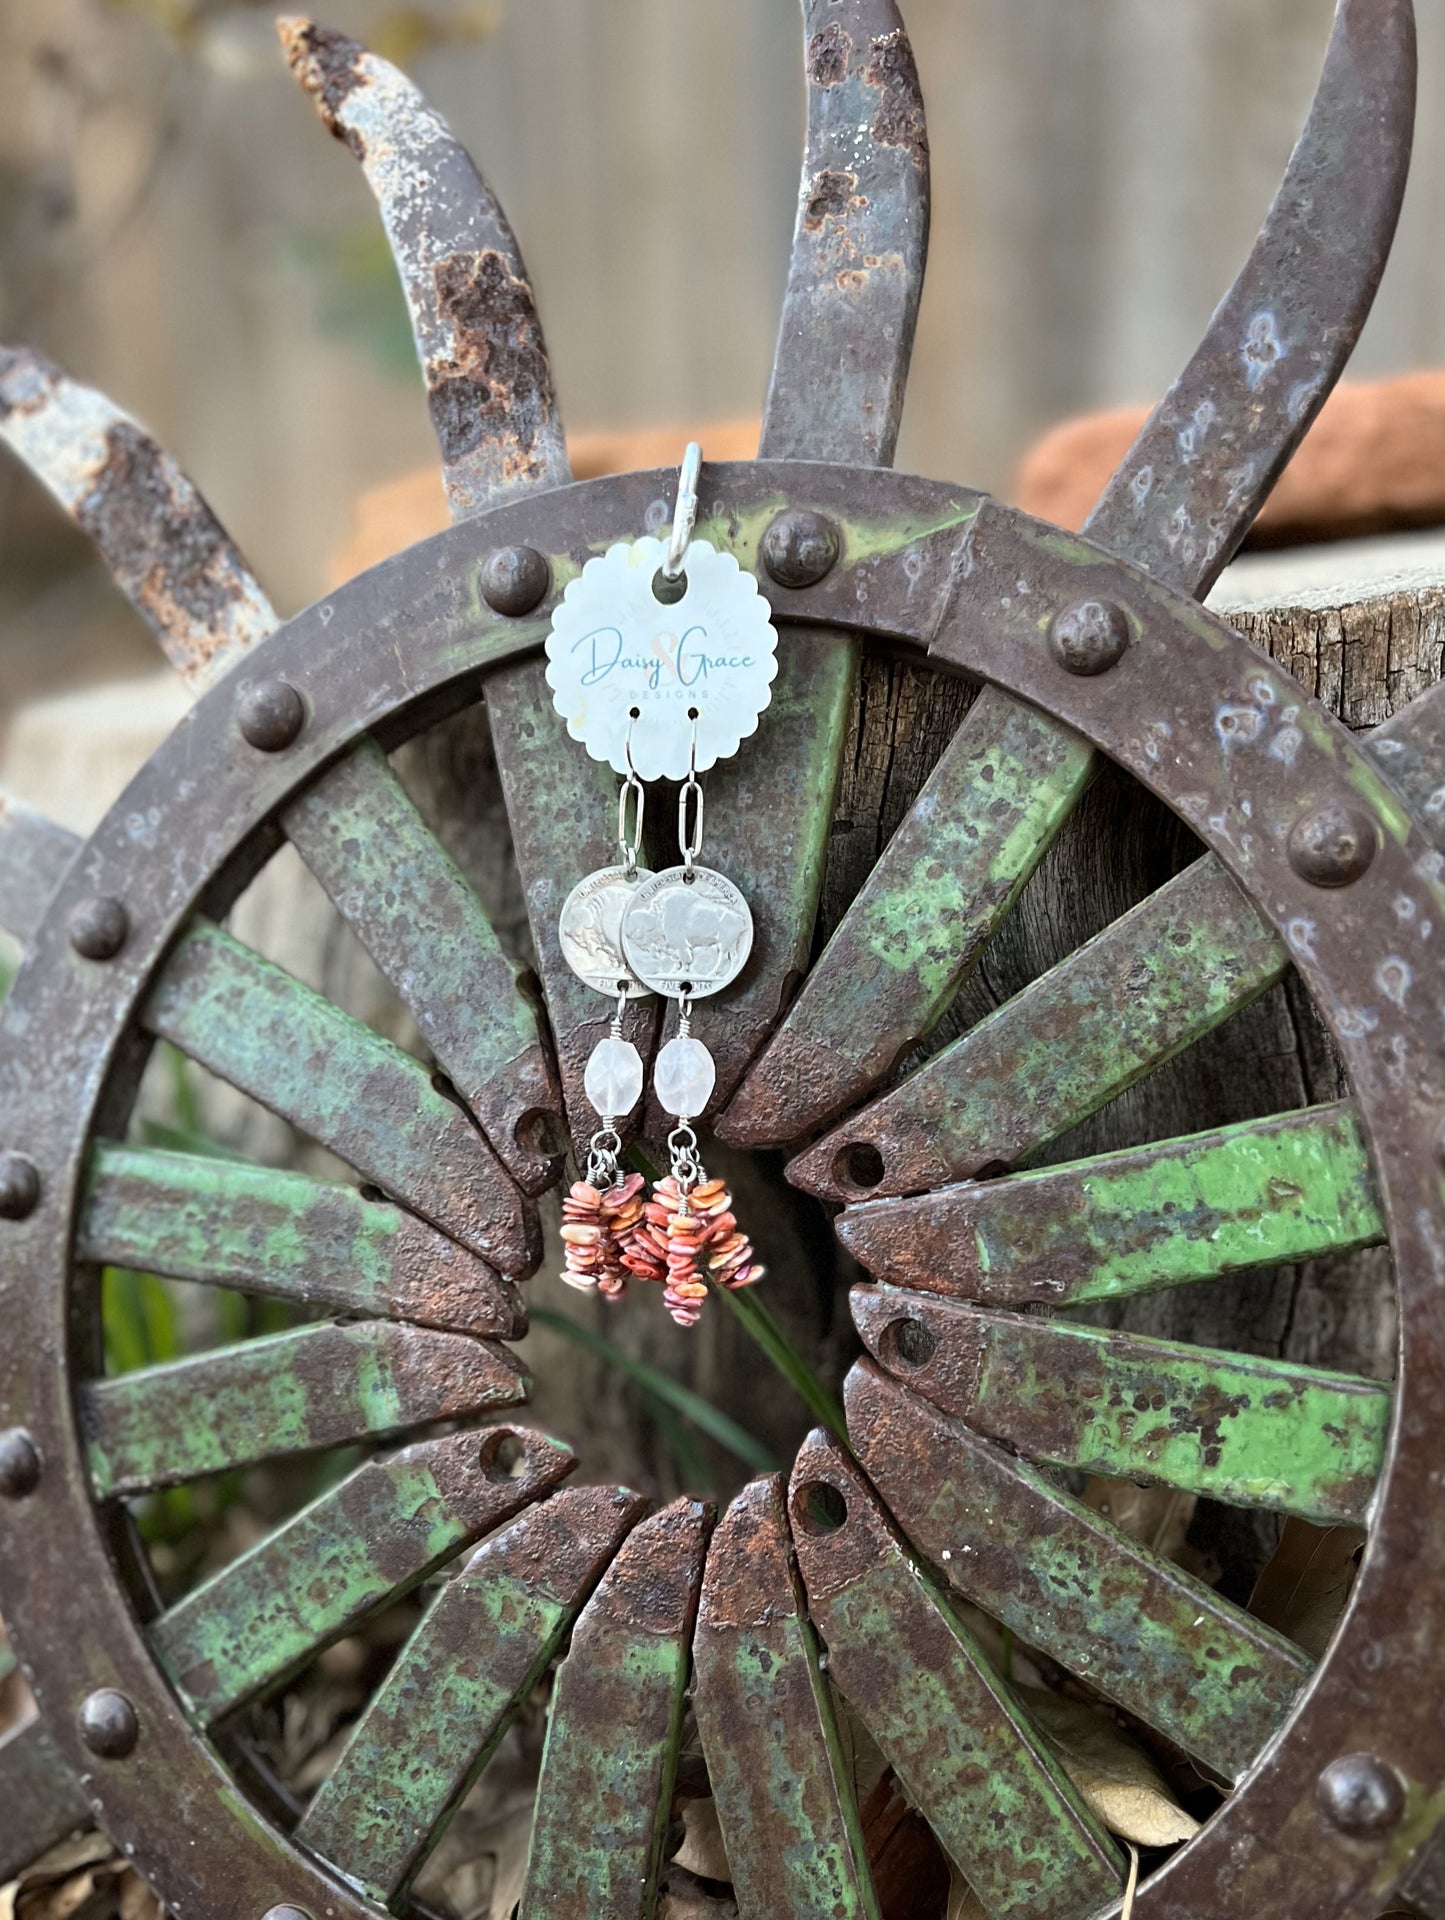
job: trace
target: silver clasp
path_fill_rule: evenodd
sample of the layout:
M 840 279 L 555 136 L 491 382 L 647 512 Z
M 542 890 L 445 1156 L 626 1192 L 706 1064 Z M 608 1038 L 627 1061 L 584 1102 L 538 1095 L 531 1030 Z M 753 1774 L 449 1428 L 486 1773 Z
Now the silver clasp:
M 701 444 L 693 440 L 687 444 L 681 465 L 672 532 L 661 572 L 667 580 L 674 581 L 680 576 L 695 524 L 698 510 L 698 496 L 697 489 L 702 460 Z

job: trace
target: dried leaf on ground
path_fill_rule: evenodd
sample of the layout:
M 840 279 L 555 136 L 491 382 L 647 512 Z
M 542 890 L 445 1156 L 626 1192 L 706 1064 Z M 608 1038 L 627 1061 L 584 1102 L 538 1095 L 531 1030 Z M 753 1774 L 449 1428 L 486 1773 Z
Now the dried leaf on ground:
M 1153 1552 L 1175 1561 L 1187 1560 L 1186 1537 L 1197 1506 L 1197 1496 L 1173 1488 L 1160 1486 L 1142 1486 L 1130 1481 L 1091 1476 L 1084 1485 L 1083 1501 Z
M 671 1861 L 701 1879 L 731 1884 L 732 1876 L 725 1849 L 715 1801 L 710 1797 L 684 1801 L 680 1808 L 684 1834 L 683 1840 Z
M 669 1892 L 662 1895 L 657 1914 L 657 1920 L 737 1920 L 738 1909 L 734 1901 L 712 1899 L 704 1895 L 681 1895 Z
M 946 1920 L 990 1920 L 988 1912 L 968 1885 L 955 1869 L 952 1878 L 946 1911 Z
M 949 1863 L 930 1827 L 909 1801 L 895 1773 L 888 1768 L 860 1809 L 863 1842 L 882 1920 L 918 1920 L 919 1915 L 937 1914 L 949 1882 Z
M 1363 1530 L 1346 1526 L 1323 1528 L 1293 1517 L 1285 1520 L 1276 1551 L 1261 1572 L 1249 1602 L 1249 1612 L 1290 1639 L 1315 1658 L 1322 1656 L 1344 1609 L 1357 1574 L 1366 1535 Z
M 888 1762 L 862 1723 L 853 1712 L 845 1698 L 830 1686 L 843 1763 L 853 1780 L 855 1795 L 860 1805 L 867 1800 L 888 1770 Z
M 1199 1830 L 1199 1822 L 1175 1802 L 1145 1748 L 1104 1711 L 1092 1705 L 1034 1688 L 1015 1688 L 1026 1713 L 1057 1752 L 1064 1769 L 1090 1809 L 1113 1833 L 1140 1846 L 1161 1847 L 1188 1840 Z
M 523 1722 L 514 1726 L 450 1823 L 417 1883 L 417 1896 L 458 1916 L 458 1920 L 510 1920 L 523 1890 L 540 1763 L 543 1719 L 539 1703 Z
M 0 1920 L 165 1920 L 159 1902 L 130 1863 L 103 1834 L 91 1832 L 63 1841 L 36 1861 L 17 1880 L 0 1890 Z

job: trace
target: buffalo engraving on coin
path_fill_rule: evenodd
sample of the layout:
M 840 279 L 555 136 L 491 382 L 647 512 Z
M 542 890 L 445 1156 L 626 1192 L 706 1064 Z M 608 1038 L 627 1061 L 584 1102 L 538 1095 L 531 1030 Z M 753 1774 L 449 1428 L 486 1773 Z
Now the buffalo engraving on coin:
M 633 974 L 657 992 L 673 997 L 701 998 L 720 991 L 736 978 L 748 960 L 753 938 L 753 920 L 745 898 L 723 874 L 698 865 L 689 876 L 682 866 L 655 875 L 635 890 L 622 919 L 622 949 Z
M 570 893 L 559 915 L 559 940 L 564 958 L 574 973 L 591 988 L 615 997 L 624 990 L 630 999 L 651 991 L 637 977 L 625 958 L 620 928 L 624 913 L 642 885 L 653 877 L 647 869 L 638 868 L 630 878 L 623 867 L 614 867 L 587 875 Z

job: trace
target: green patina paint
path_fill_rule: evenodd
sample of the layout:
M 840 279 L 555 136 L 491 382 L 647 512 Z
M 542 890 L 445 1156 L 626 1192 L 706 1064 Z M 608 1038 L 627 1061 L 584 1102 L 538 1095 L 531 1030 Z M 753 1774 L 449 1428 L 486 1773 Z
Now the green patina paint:
M 489 1759 L 550 1663 L 585 1596 L 585 1588 L 563 1601 L 537 1589 L 537 1581 L 489 1567 L 482 1577 L 460 1574 L 431 1609 L 352 1734 L 341 1759 L 312 1802 L 297 1838 L 332 1863 L 372 1898 L 385 1905 L 409 1881 L 457 1803 Z
M 869 1111 L 869 1134 L 908 1141 L 933 1178 L 968 1175 L 997 1160 L 1011 1163 L 1048 1143 L 1209 1031 L 1280 978 L 1288 962 L 1272 931 L 1217 862 L 1205 860 L 1194 865 L 955 1042 Z M 896 1150 L 885 1151 L 890 1185 L 916 1185 L 914 1164 Z
M 338 1184 L 207 1156 L 158 1151 L 101 1141 L 92 1150 L 77 1240 L 77 1258 L 212 1285 L 227 1286 L 361 1315 L 401 1318 L 418 1325 L 508 1337 L 519 1331 L 519 1304 L 485 1264 L 415 1216 Z
M 439 1482 L 429 1463 L 449 1442 L 416 1446 L 386 1460 L 369 1462 L 159 1618 L 148 1631 L 153 1651 L 186 1705 L 202 1724 L 210 1724 L 249 1697 L 288 1676 L 323 1647 L 411 1588 L 489 1526 L 513 1512 L 526 1495 L 519 1482 L 508 1494 L 479 1475 L 466 1498 Z
M 756 1102 L 771 1088 L 772 1112 L 747 1117 L 767 1137 L 792 1136 L 861 1095 L 937 1023 L 1075 804 L 1093 769 L 1093 753 L 1076 736 L 993 690 L 985 690 L 810 973 L 767 1058 L 783 1064 L 775 1081 L 756 1075 L 743 1098 Z
M 524 1377 L 490 1363 L 488 1351 L 465 1337 L 375 1323 L 342 1327 L 314 1325 L 85 1386 L 80 1409 L 91 1475 L 102 1497 L 140 1492 L 269 1459 L 395 1432 L 441 1417 L 458 1418 L 524 1398 Z
M 619 1627 L 611 1644 L 600 1650 L 594 1637 L 576 1646 L 559 1671 L 550 1711 L 520 1920 L 555 1920 L 558 1915 L 596 1914 L 649 1920 L 656 1907 L 662 1848 L 666 1839 L 689 1662 L 684 1634 L 627 1633 Z M 609 1710 L 604 1722 L 591 1711 L 599 1678 L 605 1687 Z
M 308 1300 L 336 1300 L 339 1287 L 345 1304 L 363 1312 L 387 1301 L 400 1215 L 394 1208 L 365 1201 L 355 1189 L 318 1182 L 303 1175 L 212 1159 L 100 1142 L 93 1151 L 79 1234 L 79 1257 L 213 1284 L 239 1285 Z
M 902 519 L 851 517 L 840 519 L 841 561 L 844 566 L 857 566 L 874 559 L 889 557 L 940 535 L 950 535 L 972 527 L 984 502 L 979 495 L 956 500 L 935 515 L 906 517 Z
M 922 1411 L 912 1422 L 928 1438 L 894 1458 L 855 1426 L 850 1402 L 850 1422 L 863 1464 L 906 1532 L 960 1594 L 1190 1753 L 1228 1779 L 1239 1778 L 1287 1716 L 1312 1666 L 1298 1649 L 1062 1492 L 1044 1473 L 1001 1453 L 956 1421 Z
M 906 513 L 898 515 L 829 514 L 840 535 L 840 566 L 848 568 L 909 551 L 923 542 L 967 528 L 976 520 L 982 502 L 978 496 L 966 496 L 947 503 L 931 514 Z M 699 516 L 693 535 L 733 554 L 744 571 L 761 571 L 760 547 L 768 526 L 779 513 L 798 503 L 780 493 L 753 501 L 740 510 L 724 507 Z M 594 543 L 593 551 L 602 552 L 614 542 L 610 538 Z
M 1297 1261 L 1377 1243 L 1386 1237 L 1366 1152 L 1352 1107 L 1339 1105 L 1202 1133 L 1117 1155 L 1078 1161 L 983 1185 L 967 1197 L 979 1271 L 998 1302 L 1048 1297 L 1074 1304 L 1140 1294 L 1254 1267 Z
M 535 1012 L 518 988 L 518 975 L 472 887 L 432 833 L 378 747 L 363 740 L 339 767 L 322 777 L 284 816 L 288 836 L 418 1019 L 442 1067 L 465 1097 L 470 1099 L 540 1043 Z M 464 1007 L 465 1018 L 436 1017 Z
M 1162 1482 L 1234 1505 L 1278 1511 L 1323 1524 L 1364 1524 L 1383 1460 L 1393 1401 L 1391 1389 L 1376 1381 L 1267 1359 L 1239 1356 L 1080 1326 L 977 1313 L 967 1315 L 969 1345 L 977 1339 L 978 1371 L 964 1404 L 951 1405 L 945 1390 L 939 1404 L 1039 1460 L 1107 1476 Z
M 774 1916 L 826 1915 L 838 1920 L 880 1920 L 849 1760 L 842 1751 L 833 1699 L 792 1556 L 780 1481 L 754 1481 L 734 1501 L 711 1544 L 694 1648 L 693 1704 L 741 1920 L 774 1920 Z
M 623 1488 L 565 1490 L 485 1543 L 438 1597 L 354 1730 L 340 1761 L 313 1800 L 299 1830 L 300 1839 L 383 1905 L 409 1885 L 455 1809 L 543 1675 L 585 1599 L 646 1503 Z
M 1400 1876 L 1417 1860 L 1445 1819 L 1445 1789 L 1428 1787 L 1402 1773 L 1406 1791 L 1405 1811 L 1400 1822 L 1387 1836 L 1385 1853 L 1375 1885 L 1382 1904 L 1398 1890 L 1407 1898 L 1420 1896 L 1408 1883 L 1399 1886 Z
M 268 1106 L 482 1255 L 515 1272 L 523 1253 L 514 1190 L 456 1107 L 433 1087 L 430 1076 L 418 1062 L 211 924 L 197 921 L 186 931 L 141 1012 L 145 1026 L 224 1079 Z
M 909 1037 L 921 1037 L 934 1025 L 960 985 L 961 973 L 1008 911 L 1088 782 L 1094 759 L 1086 744 L 1031 711 L 997 697 L 988 702 L 987 719 L 997 723 L 982 740 L 966 719 L 964 725 L 970 752 L 957 786 L 945 783 L 936 770 L 901 830 L 912 828 L 906 868 L 898 849 L 882 884 L 865 888 L 857 910 L 831 942 L 823 963 L 837 979 L 865 953 L 891 972 L 913 972 L 917 981 L 917 1000 L 906 1009 L 890 994 L 890 1016 Z
M 741 1627 L 725 1648 L 697 1643 L 694 1703 L 740 1912 L 748 1920 L 776 1914 L 826 1914 L 840 1920 L 878 1920 L 880 1910 L 867 1865 L 867 1847 L 815 1635 L 801 1611 L 782 1612 L 764 1626 Z M 714 1704 L 719 1716 L 712 1730 L 705 1716 Z
M 1063 1771 L 992 1673 L 976 1643 L 929 1581 L 896 1550 L 838 1591 L 814 1597 L 813 1614 L 829 1650 L 829 1671 L 895 1769 L 907 1793 L 989 1914 L 1001 1920 L 1074 1920 L 1118 1894 L 1123 1862 Z

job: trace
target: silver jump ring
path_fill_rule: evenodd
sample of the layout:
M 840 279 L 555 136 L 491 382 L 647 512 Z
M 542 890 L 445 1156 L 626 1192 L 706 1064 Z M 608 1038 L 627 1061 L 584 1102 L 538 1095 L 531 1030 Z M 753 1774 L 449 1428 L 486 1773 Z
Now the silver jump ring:
M 679 578 L 692 536 L 698 510 L 698 496 L 697 489 L 702 459 L 700 443 L 694 441 L 687 443 L 680 470 L 678 492 L 670 541 L 662 569 L 664 577 L 670 581 Z
M 695 717 L 692 722 L 688 777 L 679 790 L 678 837 L 683 860 L 685 878 L 691 879 L 696 859 L 703 849 L 704 793 L 697 776 L 697 721 Z M 691 829 L 688 820 L 688 805 L 690 797 L 694 806 Z
M 630 772 L 619 788 L 617 842 L 627 879 L 635 877 L 642 843 L 645 806 L 645 788 L 634 772 Z M 632 834 L 628 834 L 628 794 L 632 796 Z
M 685 875 L 691 876 L 697 858 L 703 849 L 704 790 L 695 777 L 690 776 L 679 788 L 678 833 Z M 692 820 L 689 826 L 689 799 L 693 802 Z

